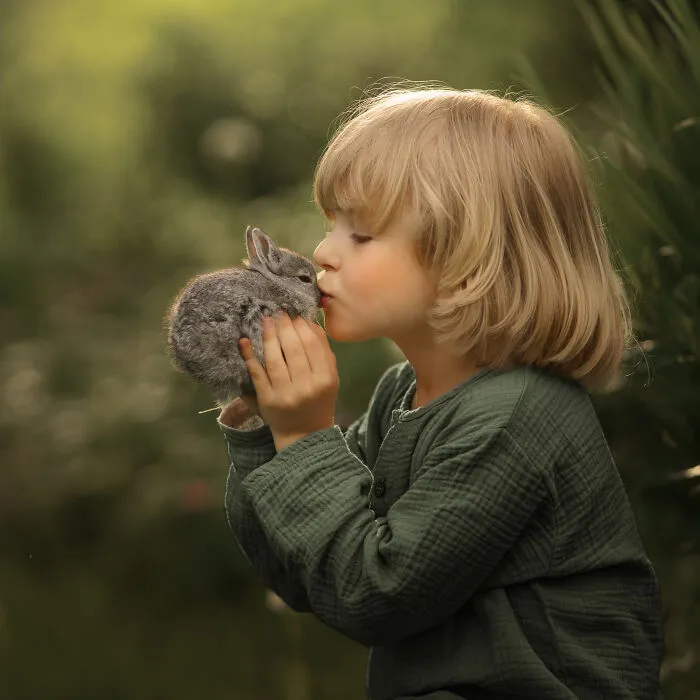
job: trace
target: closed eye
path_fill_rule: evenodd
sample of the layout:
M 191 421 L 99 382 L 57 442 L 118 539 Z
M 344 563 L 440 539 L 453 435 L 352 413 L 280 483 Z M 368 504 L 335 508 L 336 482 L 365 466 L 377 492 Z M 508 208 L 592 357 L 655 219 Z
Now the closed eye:
M 363 236 L 359 234 L 353 233 L 352 235 L 351 233 L 351 238 L 358 244 L 362 244 L 371 241 L 372 239 L 371 237 Z

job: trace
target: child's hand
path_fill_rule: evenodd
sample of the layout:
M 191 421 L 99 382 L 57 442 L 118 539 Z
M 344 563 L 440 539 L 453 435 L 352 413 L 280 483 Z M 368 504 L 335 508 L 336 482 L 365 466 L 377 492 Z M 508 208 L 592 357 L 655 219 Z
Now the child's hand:
M 259 414 L 270 427 L 278 450 L 307 435 L 334 425 L 334 414 L 339 385 L 335 356 L 330 347 L 324 330 L 319 326 L 300 317 L 292 319 L 284 313 L 279 320 L 279 332 L 276 332 L 274 319 L 265 317 L 263 331 L 263 349 L 265 368 L 260 364 L 251 350 L 249 339 L 240 340 L 241 351 L 247 365 L 256 392 Z

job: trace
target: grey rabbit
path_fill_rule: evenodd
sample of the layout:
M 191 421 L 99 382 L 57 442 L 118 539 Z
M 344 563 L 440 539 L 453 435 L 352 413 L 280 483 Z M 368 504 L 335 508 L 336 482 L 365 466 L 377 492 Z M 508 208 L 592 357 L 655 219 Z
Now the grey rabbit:
M 195 276 L 186 285 L 173 302 L 166 317 L 168 327 L 168 343 L 175 366 L 188 374 L 210 391 L 221 407 L 243 394 L 255 397 L 256 393 L 246 365 L 238 347 L 239 337 L 250 338 L 256 358 L 263 364 L 262 321 L 264 316 L 279 317 L 281 309 L 293 318 L 299 315 L 312 322 L 319 308 L 321 293 L 317 284 L 317 273 L 312 261 L 300 254 L 277 246 L 263 230 L 248 226 L 246 230 L 246 245 L 249 258 L 242 260 L 242 265 Z

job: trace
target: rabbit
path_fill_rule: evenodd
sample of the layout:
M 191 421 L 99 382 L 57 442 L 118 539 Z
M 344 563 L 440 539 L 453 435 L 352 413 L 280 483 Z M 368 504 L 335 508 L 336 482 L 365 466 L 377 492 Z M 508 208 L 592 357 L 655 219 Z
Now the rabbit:
M 248 226 L 246 230 L 246 245 L 249 258 L 242 260 L 242 265 L 196 276 L 189 281 L 173 302 L 166 316 L 169 348 L 176 368 L 189 374 L 213 394 L 220 408 L 242 395 L 257 396 L 238 344 L 239 337 L 250 338 L 255 356 L 264 365 L 262 338 L 262 320 L 264 316 L 279 317 L 281 311 L 286 311 L 292 319 L 299 315 L 312 322 L 319 308 L 321 293 L 317 284 L 317 273 L 312 261 L 300 254 L 277 246 L 263 230 Z

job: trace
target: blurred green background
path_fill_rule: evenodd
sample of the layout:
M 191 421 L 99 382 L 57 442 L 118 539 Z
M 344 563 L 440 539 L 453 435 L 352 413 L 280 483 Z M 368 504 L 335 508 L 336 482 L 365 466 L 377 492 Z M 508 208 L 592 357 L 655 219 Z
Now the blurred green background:
M 243 233 L 248 223 L 262 225 L 280 244 L 310 255 L 325 229 L 311 202 L 312 170 L 339 114 L 367 90 L 394 78 L 448 83 L 451 87 L 527 91 L 562 115 L 584 148 L 632 294 L 641 348 L 627 383 L 596 403 L 662 586 L 668 649 L 662 676 L 667 700 L 700 699 L 700 467 L 700 344 L 700 28 L 697 3 L 690 0 L 452 0 L 333 3 L 328 0 L 287 0 L 268 4 L 243 0 L 130 0 L 99 4 L 89 0 L 4 0 L 0 5 L 0 698 L 11 700 L 353 699 L 364 697 L 365 650 L 308 617 L 278 610 L 243 559 L 222 515 L 227 453 L 205 394 L 169 364 L 162 321 L 169 302 L 192 274 L 239 263 L 246 254 Z M 388 365 L 402 359 L 390 344 L 334 344 L 342 383 L 336 419 L 344 427 L 365 410 L 376 380 Z

